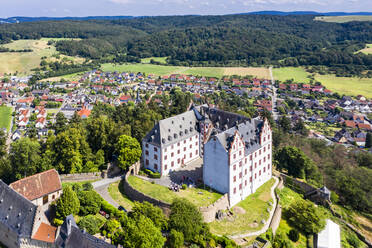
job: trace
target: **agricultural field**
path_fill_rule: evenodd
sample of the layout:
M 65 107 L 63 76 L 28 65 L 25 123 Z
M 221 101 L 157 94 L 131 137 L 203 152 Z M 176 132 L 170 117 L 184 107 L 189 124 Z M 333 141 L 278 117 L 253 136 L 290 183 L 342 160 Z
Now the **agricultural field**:
M 274 184 L 274 179 L 271 179 L 262 186 L 254 193 L 249 196 L 244 200 L 237 204 L 233 209 L 234 215 L 231 217 L 226 218 L 220 221 L 218 220 L 208 224 L 212 233 L 219 235 L 236 235 L 259 230 L 263 227 L 262 220 L 267 220 L 269 216 L 269 212 L 267 212 L 267 208 L 273 208 L 269 204 L 269 202 L 273 202 L 271 195 L 271 188 Z
M 357 53 L 358 53 L 360 52 L 369 55 L 367 54 L 372 54 L 372 44 L 366 44 L 366 47 L 363 49 L 358 51 Z
M 12 108 L 10 107 L 4 106 L 0 106 L 0 128 L 5 128 L 9 131 L 10 130 L 11 120 L 12 112 Z
M 68 81 L 78 81 L 84 74 L 84 72 L 79 72 L 77 73 L 69 74 L 61 76 L 48 78 L 41 80 L 43 82 L 58 82 L 62 80 L 62 79 Z
M 356 15 L 354 16 L 321 16 L 315 17 L 315 19 L 313 20 L 320 21 L 328 22 L 343 23 L 355 21 L 372 21 L 372 16 L 367 16 L 359 15 L 361 16 Z
M 341 77 L 337 77 L 331 74 L 324 75 L 316 74 L 314 78 L 327 88 L 334 92 L 338 92 L 341 96 L 342 94 L 353 96 L 362 95 L 369 98 L 372 98 L 372 78 Z M 273 75 L 275 80 L 285 81 L 287 80 L 294 79 L 295 82 L 300 82 L 307 83 L 311 80 L 307 76 L 311 75 L 310 73 L 306 72 L 304 68 L 298 67 L 284 67 L 280 68 L 273 68 Z
M 327 88 L 331 90 L 340 94 L 351 95 L 357 96 L 358 95 L 362 95 L 369 98 L 372 98 L 372 78 L 361 78 L 363 79 L 352 77 L 337 77 L 333 75 L 315 75 L 315 79 L 323 84 Z
M 142 63 L 134 64 L 125 64 L 121 65 L 109 64 L 105 64 L 101 65 L 102 70 L 104 71 L 135 72 L 142 72 L 148 74 L 152 74 L 160 76 L 174 74 L 182 74 L 199 76 L 212 77 L 220 78 L 225 75 L 227 76 L 234 75 L 245 76 L 250 75 L 254 77 L 264 78 L 268 78 L 270 77 L 268 68 L 238 67 L 231 68 L 225 67 L 194 67 L 172 66 L 146 64 Z
M 0 53 L 0 61 L 3 61 L 0 64 L 0 73 L 15 73 L 17 72 L 21 75 L 26 75 L 30 73 L 31 69 L 39 67 L 42 57 L 47 57 L 47 61 L 55 61 L 66 60 L 73 61 L 77 63 L 82 63 L 84 60 L 81 58 L 67 56 L 59 54 L 54 46 L 48 46 L 48 39 L 42 39 L 40 40 L 18 40 L 8 44 L 2 45 L 3 47 L 16 50 L 30 49 L 34 51 L 30 52 L 10 52 Z
M 221 197 L 223 196 L 218 193 L 198 188 L 188 188 L 185 190 L 181 190 L 178 192 L 174 192 L 168 189 L 167 187 L 156 184 L 152 184 L 151 182 L 144 180 L 135 176 L 129 176 L 128 181 L 131 186 L 145 194 L 156 199 L 169 203 L 172 203 L 174 199 L 179 198 L 185 198 L 194 204 L 199 207 L 203 206 L 207 206 L 213 203 Z
M 275 80 L 278 80 L 283 82 L 287 80 L 294 79 L 295 82 L 298 82 L 307 83 L 311 80 L 307 77 L 311 74 L 307 72 L 301 67 L 282 67 L 280 68 L 273 68 L 273 76 Z

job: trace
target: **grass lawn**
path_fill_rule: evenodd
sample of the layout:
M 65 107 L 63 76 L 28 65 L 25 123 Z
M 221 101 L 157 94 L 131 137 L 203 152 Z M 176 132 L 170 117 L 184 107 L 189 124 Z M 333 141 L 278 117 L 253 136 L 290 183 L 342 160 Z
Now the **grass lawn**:
M 274 179 L 271 179 L 259 188 L 255 193 L 250 195 L 244 200 L 237 204 L 236 206 L 245 210 L 245 213 L 234 213 L 235 219 L 231 220 L 226 218 L 221 221 L 215 221 L 209 224 L 211 232 L 218 235 L 234 235 L 246 233 L 246 232 L 260 230 L 264 224 L 260 224 L 262 220 L 267 220 L 270 214 L 267 212 L 267 208 L 270 207 L 269 202 L 270 200 L 272 203 L 271 194 L 271 188 L 274 184 Z
M 11 123 L 12 108 L 10 107 L 4 106 L 0 106 L 0 128 L 7 128 L 8 132 L 9 131 Z
M 287 80 L 294 79 L 295 82 L 300 82 L 307 83 L 311 80 L 307 77 L 308 75 L 309 77 L 310 73 L 306 72 L 304 68 L 298 67 L 282 67 L 280 68 L 273 68 L 273 76 L 275 80 L 279 80 L 283 82 Z
M 49 60 L 55 61 L 58 60 L 52 57 L 54 55 L 59 54 L 54 46 L 49 46 L 47 38 L 40 40 L 20 40 L 14 41 L 8 44 L 2 45 L 4 47 L 15 50 L 30 49 L 34 50 L 31 52 L 19 53 L 21 52 L 12 52 L 0 53 L 0 61 L 4 62 L 0 64 L 0 73 L 13 73 L 17 72 L 23 75 L 28 74 L 32 69 L 40 66 L 41 58 L 45 56 Z M 62 55 L 60 55 L 60 61 L 64 58 L 70 59 L 76 62 L 82 62 L 84 59 Z
M 160 63 L 165 64 L 166 64 L 166 61 L 167 57 L 148 57 L 150 58 L 145 58 L 141 59 L 141 63 L 149 64 L 151 60 L 153 60 Z
M 40 81 L 49 82 L 58 82 L 62 79 L 66 80 L 67 81 L 78 81 L 84 74 L 84 72 L 79 72 L 77 73 L 69 74 L 61 76 L 49 78 L 47 78 Z
M 118 203 L 126 209 L 130 211 L 132 208 L 134 204 L 125 194 L 123 188 L 123 184 L 120 182 L 116 182 L 108 186 L 108 191 L 111 197 Z
M 66 187 L 67 186 L 71 186 L 71 188 L 74 184 L 78 184 L 82 185 L 86 183 L 92 183 L 96 181 L 98 181 L 98 179 L 96 180 L 90 180 L 78 182 L 62 182 L 62 188 Z
M 361 79 L 353 77 L 337 77 L 333 75 L 315 75 L 315 79 L 320 82 L 327 88 L 335 92 L 338 92 L 339 94 L 352 95 L 356 96 L 360 94 L 368 98 L 372 98 L 372 78 L 365 78 Z
M 129 176 L 128 181 L 134 188 L 142 192 L 147 195 L 152 197 L 163 201 L 168 203 L 172 203 L 174 199 L 178 198 L 185 198 L 194 204 L 199 207 L 203 206 L 207 206 L 213 203 L 222 196 L 221 194 L 198 188 L 188 188 L 185 190 L 181 190 L 178 192 L 174 192 L 168 189 L 167 187 L 155 184 L 149 182 L 134 176 Z

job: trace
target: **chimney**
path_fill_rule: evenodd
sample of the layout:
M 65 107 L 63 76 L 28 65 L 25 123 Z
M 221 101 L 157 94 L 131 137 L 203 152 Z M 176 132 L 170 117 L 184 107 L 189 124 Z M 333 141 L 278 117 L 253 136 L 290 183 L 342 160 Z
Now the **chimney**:
M 67 222 L 67 236 L 69 236 L 71 234 L 72 224 L 70 219 L 68 219 Z

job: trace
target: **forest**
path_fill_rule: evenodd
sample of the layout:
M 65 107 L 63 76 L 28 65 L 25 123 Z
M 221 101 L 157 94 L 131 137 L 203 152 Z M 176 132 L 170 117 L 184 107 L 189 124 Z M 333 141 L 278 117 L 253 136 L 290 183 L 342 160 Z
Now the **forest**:
M 115 20 L 63 21 L 47 21 L 13 24 L 0 24 L 0 43 L 6 43 L 12 40 L 25 39 L 38 39 L 42 37 L 61 38 L 78 38 L 82 40 L 61 40 L 56 42 L 57 50 L 68 55 L 76 55 L 102 62 L 120 62 L 136 61 L 140 58 L 151 57 L 168 57 L 167 64 L 191 66 L 257 66 L 262 65 L 289 66 L 312 65 L 329 67 L 329 71 L 341 76 L 366 76 L 364 71 L 372 69 L 372 55 L 367 55 L 355 52 L 365 47 L 365 44 L 372 43 L 372 22 L 329 23 L 314 21 L 314 15 L 293 15 L 285 16 L 263 15 L 227 15 L 225 16 L 185 16 L 147 17 Z

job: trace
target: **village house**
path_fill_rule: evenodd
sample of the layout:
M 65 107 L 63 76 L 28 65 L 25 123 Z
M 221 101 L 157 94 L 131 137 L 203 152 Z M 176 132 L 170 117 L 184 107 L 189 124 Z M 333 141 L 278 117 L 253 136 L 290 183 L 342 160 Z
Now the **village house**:
M 54 201 L 60 197 L 62 193 L 62 187 L 58 172 L 54 169 L 42 172 L 29 177 L 27 177 L 12 183 L 9 186 L 37 206 L 41 206 L 45 209 L 49 208 L 50 203 Z

